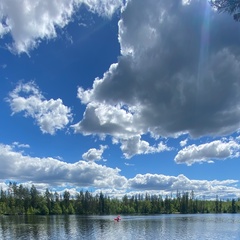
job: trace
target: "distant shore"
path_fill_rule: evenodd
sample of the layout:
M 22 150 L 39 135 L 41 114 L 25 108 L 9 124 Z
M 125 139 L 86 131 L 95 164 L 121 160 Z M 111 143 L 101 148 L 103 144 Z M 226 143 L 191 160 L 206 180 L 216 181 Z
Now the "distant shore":
M 120 214 L 135 215 L 158 214 L 186 214 L 209 213 L 240 213 L 240 199 L 231 199 L 223 201 L 216 196 L 216 200 L 208 200 L 198 199 L 194 197 L 194 191 L 180 193 L 178 191 L 174 197 L 147 194 L 143 195 L 139 194 L 134 196 L 125 195 L 122 199 L 110 198 L 102 193 L 95 195 L 92 194 L 88 191 L 80 191 L 76 196 L 71 196 L 69 192 L 65 191 L 62 195 L 56 192 L 53 193 L 47 189 L 43 195 L 36 189 L 34 185 L 29 189 L 20 185 L 14 183 L 9 186 L 8 192 L 1 190 L 0 197 L 0 215 L 62 215 L 60 214 L 69 215 L 73 214 L 80 215 L 116 215 Z

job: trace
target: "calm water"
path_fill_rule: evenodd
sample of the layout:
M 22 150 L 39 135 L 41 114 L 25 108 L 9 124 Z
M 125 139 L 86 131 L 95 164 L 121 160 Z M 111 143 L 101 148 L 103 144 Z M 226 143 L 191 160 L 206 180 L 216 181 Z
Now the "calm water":
M 146 216 L 122 216 L 121 222 L 114 222 L 114 216 L 92 216 L 88 217 L 76 216 L 0 216 L 0 239 L 22 240 L 27 239 L 49 239 L 54 240 L 65 239 L 77 239 L 92 240 L 96 239 L 107 240 L 115 239 L 138 240 L 154 240 L 158 239 L 165 240 L 188 240 L 192 239 L 201 240 L 207 239 L 218 240 L 240 239 L 240 214 L 200 214 L 198 215 L 168 215 Z

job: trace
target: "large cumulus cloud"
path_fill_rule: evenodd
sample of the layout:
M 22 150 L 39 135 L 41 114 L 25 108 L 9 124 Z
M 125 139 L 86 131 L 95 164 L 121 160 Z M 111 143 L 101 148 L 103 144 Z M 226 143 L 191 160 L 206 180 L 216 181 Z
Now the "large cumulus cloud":
M 122 54 L 119 58 L 118 62 L 112 65 L 102 78 L 95 79 L 92 89 L 85 90 L 79 87 L 78 96 L 83 104 L 86 104 L 86 109 L 83 119 L 73 126 L 76 132 L 87 134 L 111 135 L 116 138 L 126 139 L 149 133 L 154 137 L 168 136 L 177 136 L 186 132 L 194 137 L 200 137 L 206 135 L 220 135 L 229 134 L 239 129 L 240 110 L 239 105 L 240 99 L 239 90 L 240 62 L 239 45 L 240 39 L 239 24 L 235 23 L 229 15 L 220 15 L 211 9 L 207 1 L 191 0 L 186 4 L 179 0 L 153 0 L 149 1 L 141 0 L 128 0 L 122 11 L 122 15 L 119 24 L 119 40 Z

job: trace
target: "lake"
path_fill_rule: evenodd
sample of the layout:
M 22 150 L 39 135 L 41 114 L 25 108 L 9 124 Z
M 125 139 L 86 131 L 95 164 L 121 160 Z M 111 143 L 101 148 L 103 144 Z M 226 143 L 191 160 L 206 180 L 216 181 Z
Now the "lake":
M 105 240 L 118 239 L 125 240 L 154 240 L 158 239 L 165 240 L 203 240 L 207 239 L 212 240 L 217 240 L 240 239 L 240 214 L 197 214 L 191 215 L 174 214 L 170 215 L 138 216 L 121 216 L 122 220 L 118 222 L 113 221 L 115 216 L 77 216 L 79 215 L 61 216 L 0 216 L 0 240 L 10 239 L 18 239 L 22 240 L 27 239 L 42 240 L 46 239 L 57 240 L 77 239 L 92 240 L 98 239 Z

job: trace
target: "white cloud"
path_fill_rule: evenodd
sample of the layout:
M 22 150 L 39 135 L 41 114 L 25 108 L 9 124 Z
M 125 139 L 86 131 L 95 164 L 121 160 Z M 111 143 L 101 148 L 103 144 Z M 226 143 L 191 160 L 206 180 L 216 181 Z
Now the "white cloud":
M 170 176 L 161 175 L 157 174 L 137 174 L 134 178 L 130 179 L 129 179 L 128 183 L 130 188 L 136 189 L 155 190 L 155 189 L 162 190 L 169 190 L 174 182 L 176 181 L 176 177 Z
M 111 17 L 120 6 L 122 6 L 123 2 L 123 0 L 77 0 L 78 3 L 82 3 L 81 2 L 87 5 L 91 11 L 98 13 L 100 15 L 104 16 Z
M 178 152 L 174 159 L 176 163 L 180 164 L 181 163 L 187 164 L 189 166 L 195 163 L 209 162 L 211 163 L 215 160 L 224 160 L 228 158 L 235 158 L 239 156 L 240 144 L 233 140 L 227 141 L 219 140 L 217 140 L 212 142 L 199 145 L 198 146 L 194 144 L 186 147 Z
M 2 0 L 0 3 L 0 37 L 10 33 L 14 43 L 9 43 L 8 47 L 12 51 L 18 53 L 26 52 L 27 53 L 32 49 L 37 47 L 40 42 L 47 39 L 55 38 L 57 35 L 57 30 L 65 27 L 72 19 L 73 15 L 79 7 L 83 4 L 87 6 L 89 10 L 101 15 L 109 17 L 121 6 L 122 2 L 121 0 L 48 0 L 27 0 L 23 1 L 13 0 Z
M 96 78 L 91 89 L 86 90 L 79 88 L 78 96 L 86 108 L 83 119 L 73 126 L 76 132 L 87 134 L 110 135 L 118 139 L 126 139 L 149 133 L 155 137 L 174 137 L 184 134 L 189 134 L 193 137 L 199 137 L 207 135 L 218 136 L 229 134 L 238 130 L 240 126 L 239 122 L 240 114 L 240 84 L 239 80 L 240 70 L 240 49 L 239 44 L 240 38 L 239 25 L 226 15 L 222 15 L 211 10 L 207 1 L 193 0 L 183 4 L 182 0 L 155 0 L 151 1 L 139 0 L 126 1 L 119 24 L 119 40 L 122 54 L 119 58 L 118 63 L 112 64 L 102 79 Z M 144 146 L 143 141 L 138 147 Z
M 172 149 L 166 145 L 162 142 L 161 142 L 156 146 L 150 146 L 150 145 L 147 141 L 141 140 L 141 138 L 140 136 L 136 136 L 126 139 L 122 139 L 120 140 L 121 144 L 121 149 L 125 157 L 128 159 L 134 156 L 134 155 L 145 154 L 157 153 L 165 151 L 169 151 Z
M 9 188 L 8 187 L 7 183 L 3 182 L 0 182 L 0 189 L 3 189 L 1 190 L 5 191 Z
M 11 144 L 15 147 L 20 148 L 30 148 L 30 145 L 28 144 L 23 144 L 18 142 L 14 142 Z
M 97 134 L 104 137 L 108 134 L 116 138 L 126 138 L 130 136 L 134 136 L 140 131 L 137 127 L 133 125 L 135 115 L 131 111 L 127 110 L 120 104 L 113 105 L 109 105 L 102 103 L 93 103 L 88 104 L 82 121 L 72 126 L 76 132 L 80 132 L 84 134 L 84 135 Z
M 61 99 L 53 100 L 55 99 L 46 100 L 34 82 L 24 83 L 20 82 L 13 91 L 9 93 L 9 97 L 7 99 L 10 105 L 13 114 L 20 112 L 24 112 L 25 117 L 31 117 L 35 119 L 37 124 L 40 128 L 43 133 L 53 134 L 58 130 L 60 130 L 66 127 L 66 125 L 70 123 L 72 119 L 71 109 L 64 105 Z
M 183 192 L 189 192 L 194 191 L 195 197 L 200 197 L 215 198 L 217 194 L 221 198 L 228 198 L 229 195 L 237 197 L 240 195 L 240 190 L 234 186 L 238 181 L 236 180 L 229 180 L 219 181 L 215 180 L 211 181 L 205 180 L 192 180 L 183 175 L 173 176 L 168 176 L 160 174 L 138 174 L 133 178 L 128 180 L 129 188 L 134 189 L 140 191 L 147 191 L 151 193 L 159 194 L 159 192 L 166 195 L 174 194 L 178 191 Z
M 99 165 L 93 162 L 79 161 L 75 163 L 67 163 L 50 157 L 46 158 L 42 158 L 32 157 L 24 155 L 20 152 L 14 151 L 12 146 L 0 144 L 0 175 L 2 180 L 7 179 L 24 182 L 32 181 L 34 183 L 50 184 L 53 186 L 59 186 L 68 184 L 72 186 L 83 187 L 89 187 L 104 188 L 106 187 L 119 188 L 123 187 L 127 180 L 119 174 L 120 170 L 111 168 L 101 165 Z
M 94 193 L 94 194 L 98 194 L 103 193 L 103 194 L 113 198 L 117 198 L 122 199 L 122 197 L 126 194 L 126 190 L 124 189 L 120 189 L 106 188 L 104 189 L 97 189 Z
M 104 152 L 106 148 L 107 150 L 107 146 L 105 146 L 101 145 L 100 148 L 101 149 L 92 148 L 87 151 L 87 152 L 82 155 L 82 157 L 84 160 L 91 161 L 97 161 L 102 160 L 102 155 Z
M 187 139 L 180 141 L 180 146 L 183 147 L 187 145 L 188 139 Z
M 125 163 L 124 162 L 125 165 L 131 167 L 135 166 L 135 164 Z

